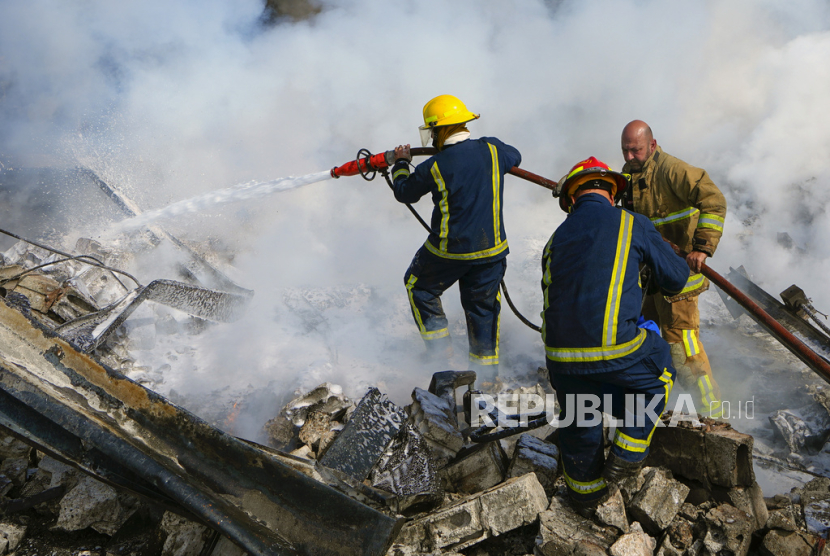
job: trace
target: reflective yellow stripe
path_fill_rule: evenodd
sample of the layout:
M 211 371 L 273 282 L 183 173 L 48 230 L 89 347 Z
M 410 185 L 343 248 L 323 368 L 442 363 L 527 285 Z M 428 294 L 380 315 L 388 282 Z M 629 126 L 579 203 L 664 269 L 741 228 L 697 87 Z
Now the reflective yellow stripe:
M 447 251 L 447 244 L 449 221 L 448 196 L 448 192 L 444 181 L 439 170 L 437 162 L 435 162 L 431 169 L 431 173 L 441 195 L 441 198 L 438 204 L 442 215 L 440 224 L 439 237 L 440 238 L 439 247 L 441 251 Z
M 415 317 L 416 322 L 422 335 L 428 332 L 425 327 L 422 320 L 420 313 L 417 308 L 414 299 L 412 291 L 417 280 L 417 276 L 413 275 L 412 274 L 407 282 L 406 287 L 412 310 Z
M 402 176 L 409 177 L 410 173 L 409 169 L 407 168 L 402 168 L 393 173 L 393 181 L 397 179 L 398 177 Z
M 699 212 L 697 208 L 689 208 L 684 210 L 669 214 L 665 217 L 659 218 L 651 218 L 652 223 L 657 226 L 674 222 L 690 217 Z
M 432 253 L 443 258 L 455 260 L 473 260 L 493 256 L 503 252 L 508 248 L 508 244 L 506 240 L 492 248 L 482 251 L 471 253 L 449 253 L 445 250 L 440 250 L 434 247 L 429 241 L 425 242 L 425 247 Z M 442 240 L 442 244 L 446 242 L 446 240 Z
M 614 441 L 615 444 L 624 450 L 628 451 L 641 453 L 646 451 L 649 445 L 649 441 L 637 439 L 623 433 L 618 429 L 615 436 Z
M 683 330 L 682 332 L 683 342 L 687 358 L 688 357 L 692 357 L 700 353 L 699 343 L 698 342 L 694 330 Z
M 547 358 L 553 361 L 562 362 L 588 362 L 608 360 L 614 359 L 626 356 L 634 352 L 641 347 L 646 338 L 646 331 L 640 328 L 638 335 L 632 340 L 623 344 L 611 346 L 604 346 L 592 348 L 557 348 L 546 346 L 546 350 Z
M 500 176 L 497 149 L 494 145 L 488 143 L 492 161 L 492 178 L 493 200 L 493 216 L 495 245 L 501 243 L 500 228 L 500 214 L 501 210 L 500 205 L 499 187 L 500 183 Z
M 708 228 L 713 229 L 720 232 L 724 232 L 723 231 L 724 218 L 713 214 L 705 213 L 701 213 L 700 218 L 697 225 L 698 228 Z
M 581 494 L 587 494 L 599 491 L 607 486 L 605 479 L 601 477 L 592 481 L 577 481 L 569 477 L 563 468 L 563 474 L 568 487 Z
M 426 332 L 422 331 L 421 335 L 424 340 L 435 340 L 447 337 L 449 336 L 448 328 L 444 328 L 439 330 Z
M 498 365 L 499 363 L 500 324 L 500 311 L 497 319 L 495 344 L 494 351 L 494 355 L 490 356 L 479 356 L 472 353 L 469 354 L 469 361 L 483 365 Z M 496 301 L 500 307 L 501 302 L 501 291 L 497 291 Z
M 615 259 L 608 291 L 601 341 L 601 346 L 613 346 L 616 342 L 619 311 L 632 235 L 633 216 L 625 211 L 620 211 L 621 217 Z
M 688 279 L 686 284 L 683 289 L 679 293 L 674 295 L 678 295 L 692 291 L 700 287 L 704 284 L 705 277 L 701 274 L 692 274 Z
M 664 368 L 663 374 L 658 379 L 664 382 L 665 403 L 661 416 L 666 410 L 668 405 L 668 401 L 673 387 L 673 381 L 669 372 Z M 655 422 L 654 426 L 649 434 L 648 439 L 649 444 L 658 424 Z

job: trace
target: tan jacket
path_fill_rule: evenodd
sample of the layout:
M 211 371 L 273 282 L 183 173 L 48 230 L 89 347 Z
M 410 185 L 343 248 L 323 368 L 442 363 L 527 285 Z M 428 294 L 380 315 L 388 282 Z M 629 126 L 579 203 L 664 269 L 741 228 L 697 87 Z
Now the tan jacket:
M 723 231 L 724 218 L 726 214 L 726 199 L 704 170 L 694 167 L 677 158 L 664 153 L 659 145 L 645 163 L 641 172 L 632 173 L 627 162 L 622 171 L 631 174 L 631 185 L 623 204 L 626 208 L 649 217 L 661 235 L 688 253 L 694 250 L 705 252 L 710 256 L 714 254 Z M 701 274 L 691 274 L 687 286 L 676 299 L 700 293 L 708 287 L 708 283 Z

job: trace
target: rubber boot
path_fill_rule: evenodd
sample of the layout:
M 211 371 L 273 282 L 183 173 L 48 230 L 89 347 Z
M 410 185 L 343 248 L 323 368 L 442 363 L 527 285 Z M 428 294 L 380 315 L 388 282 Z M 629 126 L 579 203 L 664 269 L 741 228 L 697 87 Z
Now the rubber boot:
M 635 462 L 631 462 L 624 460 L 611 451 L 606 460 L 602 475 L 609 484 L 619 484 L 627 479 L 638 475 L 643 466 L 643 461 Z

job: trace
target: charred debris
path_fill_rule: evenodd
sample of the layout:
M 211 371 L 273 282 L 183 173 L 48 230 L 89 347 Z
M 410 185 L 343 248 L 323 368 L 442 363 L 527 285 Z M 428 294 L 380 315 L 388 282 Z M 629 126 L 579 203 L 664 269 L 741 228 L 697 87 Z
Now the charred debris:
M 812 404 L 805 408 L 773 411 L 768 418 L 776 440 L 757 444 L 752 436 L 734 430 L 728 422 L 687 415 L 677 427 L 658 427 L 645 468 L 588 519 L 571 510 L 559 468 L 556 430 L 547 423 L 544 406 L 523 417 L 529 427 L 487 429 L 473 422 L 470 399 L 476 387 L 491 393 L 550 395 L 550 384 L 536 376 L 514 383 L 478 384 L 472 371 L 435 372 L 428 387 L 413 390 L 410 404 L 400 408 L 375 387 L 356 400 L 347 398 L 340 387 L 327 383 L 293 398 L 263 427 L 266 446 L 234 437 L 177 406 L 136 379 L 125 322 L 136 307 L 149 302 L 174 308 L 186 317 L 155 322 L 158 333 L 198 334 L 213 322 L 230 323 L 240 317 L 254 293 L 233 283 L 195 250 L 161 230 L 149 230 L 140 243 L 116 249 L 82 238 L 70 254 L 22 241 L 4 253 L 0 273 L 0 527 L 0 554 L 119 555 L 365 554 L 402 556 L 435 554 L 500 555 L 610 554 L 614 555 L 819 554 L 830 529 L 830 479 L 811 468 L 805 457 L 822 452 L 830 434 L 830 398 L 822 385 L 812 387 Z M 795 286 L 782 293 L 783 304 L 756 286 L 740 269 L 732 271 L 728 278 L 826 362 L 830 341 L 809 299 Z M 144 286 L 122 270 L 136 250 L 156 248 L 163 241 L 171 242 L 180 252 L 180 280 L 155 280 Z M 800 472 L 806 484 L 788 493 L 765 497 L 756 479 L 756 466 Z M 727 307 L 739 318 L 742 310 L 723 294 Z

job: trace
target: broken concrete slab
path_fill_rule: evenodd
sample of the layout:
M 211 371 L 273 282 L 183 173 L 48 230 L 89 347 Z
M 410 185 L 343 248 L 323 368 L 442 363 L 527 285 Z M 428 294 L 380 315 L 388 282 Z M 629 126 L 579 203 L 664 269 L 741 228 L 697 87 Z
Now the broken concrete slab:
M 534 472 L 548 495 L 552 495 L 555 489 L 554 485 L 558 474 L 558 463 L 559 451 L 557 446 L 527 433 L 520 435 L 516 443 L 513 455 L 507 470 L 507 477 L 514 477 L 523 475 L 530 472 Z
M 750 486 L 755 483 L 752 456 L 754 440 L 752 436 L 738 432 L 733 429 L 715 427 L 704 435 L 705 455 L 707 478 L 712 484 L 725 487 Z
M 629 533 L 629 527 L 623 496 L 619 489 L 614 489 L 610 496 L 596 508 L 595 519 L 602 523 L 613 527 L 624 533 Z
M 199 556 L 211 531 L 204 526 L 187 520 L 170 512 L 165 512 L 160 527 L 161 531 L 166 535 L 162 551 L 162 556 Z
M 793 516 L 791 507 L 788 508 L 773 510 L 769 512 L 769 517 L 765 526 L 768 529 L 779 529 L 784 531 L 793 532 L 797 530 L 797 526 Z
M 535 554 L 542 556 L 604 556 L 619 536 L 614 528 L 599 526 L 592 521 L 582 517 L 575 513 L 565 500 L 554 495 L 547 510 L 539 515 L 540 527 L 536 542 Z
M 631 532 L 623 535 L 613 543 L 609 551 L 612 556 L 653 556 L 656 545 L 655 539 L 645 533 L 636 521 L 631 528 Z
M 668 468 L 674 474 L 692 480 L 700 481 L 706 487 L 716 485 L 728 488 L 739 486 L 751 486 L 755 481 L 752 458 L 753 440 L 752 436 L 737 432 L 727 424 L 719 423 L 698 427 L 689 422 L 681 422 L 675 427 L 658 427 L 655 431 L 646 464 L 650 466 L 662 466 Z
M 510 479 L 504 483 L 431 514 L 406 524 L 396 539 L 389 554 L 406 554 L 427 553 L 435 551 L 458 551 L 484 540 L 533 522 L 547 506 L 547 498 L 535 475 L 531 473 L 521 477 Z
M 120 503 L 118 492 L 113 488 L 89 476 L 82 476 L 75 487 L 66 493 L 60 502 L 60 511 L 55 528 L 65 531 L 76 531 L 90 527 L 103 534 L 111 536 L 121 527 L 132 514 L 137 505 L 126 507 Z
M 753 531 L 753 517 L 729 504 L 722 504 L 706 512 L 703 520 L 704 528 L 702 539 L 706 550 L 713 554 L 727 553 L 737 556 L 746 556 L 749 550 Z
M 25 526 L 6 521 L 2 521 L 0 524 L 0 548 L 5 541 L 6 546 L 6 550 L 13 553 L 17 548 L 26 535 L 27 527 Z M 0 555 L 4 552 L 0 551 Z
M 370 388 L 358 404 L 348 423 L 319 460 L 322 465 L 345 474 L 359 481 L 366 479 L 370 472 L 390 445 L 407 419 L 405 411 L 390 401 L 377 388 Z
M 774 529 L 766 534 L 759 549 L 759 553 L 764 556 L 811 556 L 815 554 L 814 548 L 818 540 L 816 537 L 802 532 L 791 532 Z
M 372 486 L 395 495 L 395 503 L 393 509 L 396 513 L 419 511 L 431 508 L 441 503 L 443 499 L 443 490 L 435 469 L 429 447 L 422 437 L 412 425 L 407 423 L 381 458 L 371 474 Z
M 457 427 L 453 418 L 454 407 L 450 406 L 447 400 L 420 388 L 415 388 L 412 393 L 413 404 L 408 408 L 410 420 L 426 440 L 440 466 L 442 461 L 447 461 L 455 456 L 464 445 L 464 439 Z
M 480 492 L 501 483 L 504 478 L 506 469 L 506 459 L 498 442 L 491 442 L 474 446 L 459 453 L 456 459 L 451 462 L 439 472 L 443 486 L 447 491 L 468 494 Z
M 670 524 L 675 517 L 689 492 L 689 488 L 673 478 L 670 471 L 660 468 L 653 468 L 646 477 L 643 486 L 630 502 L 628 509 L 630 515 L 634 520 L 639 521 L 647 532 L 657 535 Z
M 769 517 L 769 512 L 763 497 L 763 493 L 760 487 L 756 482 L 752 486 L 746 487 L 734 487 L 730 489 L 725 489 L 721 487 L 714 487 L 712 490 L 712 495 L 715 501 L 728 503 L 749 514 L 753 519 L 753 532 L 764 527 Z

